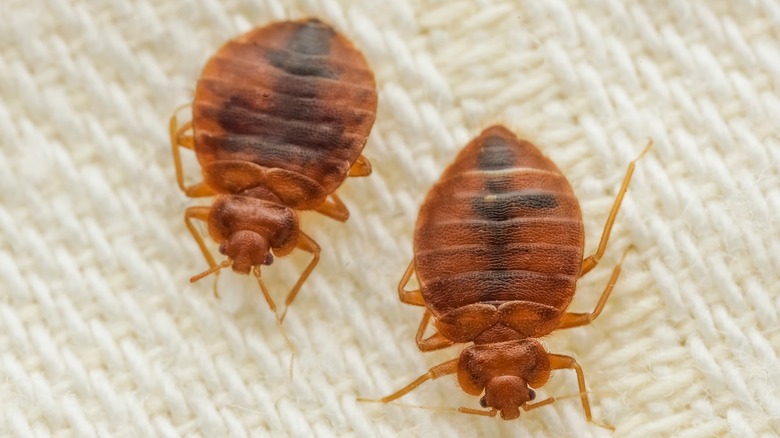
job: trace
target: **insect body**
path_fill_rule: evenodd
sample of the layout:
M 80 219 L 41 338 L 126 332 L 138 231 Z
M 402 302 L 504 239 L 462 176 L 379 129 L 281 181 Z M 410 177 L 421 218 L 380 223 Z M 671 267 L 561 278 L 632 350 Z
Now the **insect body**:
M 200 247 L 210 267 L 208 271 L 192 278 L 192 282 L 229 265 L 236 272 L 247 274 L 252 270 L 260 281 L 260 266 L 271 264 L 274 256 L 284 256 L 297 248 L 312 253 L 313 258 L 287 296 L 285 311 L 319 260 L 320 247 L 299 228 L 298 210 L 314 210 L 340 221 L 346 221 L 350 213 L 334 192 L 347 176 L 365 176 L 371 173 L 370 163 L 361 154 L 375 118 L 377 99 L 374 77 L 363 56 L 345 37 L 317 19 L 279 22 L 253 30 L 228 42 L 208 61 L 198 81 L 192 108 L 193 120 L 179 127 L 175 115 L 171 120 L 170 131 L 178 185 L 187 195 L 193 197 L 217 196 L 211 207 L 189 207 L 184 220 Z M 179 147 L 193 149 L 202 168 L 203 182 L 189 186 L 184 186 Z M 219 251 L 228 259 L 217 265 L 193 223 L 193 219 L 207 222 L 209 235 L 220 244 Z M 259 281 L 273 311 L 276 307 Z
M 548 353 L 537 339 L 555 330 L 586 325 L 599 315 L 620 272 L 618 264 L 595 310 L 590 313 L 565 312 L 572 300 L 578 279 L 596 265 L 604 252 L 612 225 L 635 166 L 631 163 L 611 212 L 597 252 L 583 260 L 584 234 L 580 206 L 567 179 L 532 143 L 519 139 L 503 126 L 494 126 L 485 130 L 465 147 L 429 192 L 420 210 L 414 236 L 414 258 L 398 286 L 401 302 L 427 307 L 415 339 L 422 352 L 440 349 L 458 343 L 473 343 L 461 352 L 459 358 L 440 364 L 404 388 L 380 400 L 387 403 L 409 392 L 425 381 L 456 373 L 461 389 L 472 395 L 484 394 L 479 403 L 489 411 L 461 408 L 461 412 L 494 416 L 498 411 L 505 420 L 517 418 L 521 408 L 526 410 L 551 403 L 552 398 L 534 404 L 535 390 L 547 382 L 553 369 L 573 369 L 577 374 L 582 403 L 588 420 L 591 416 L 582 370 L 573 357 Z M 419 290 L 404 290 L 414 271 L 417 275 Z M 422 338 L 433 316 L 436 333 L 427 338 Z

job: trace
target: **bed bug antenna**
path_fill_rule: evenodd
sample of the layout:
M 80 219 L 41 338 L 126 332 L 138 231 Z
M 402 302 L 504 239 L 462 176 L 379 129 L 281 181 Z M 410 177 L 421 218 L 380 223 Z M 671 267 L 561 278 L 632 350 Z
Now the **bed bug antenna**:
M 499 411 L 496 409 L 491 409 L 487 411 L 463 407 L 459 407 L 456 411 L 460 413 L 476 415 L 491 417 L 495 417 Z
M 464 407 L 455 408 L 438 406 L 430 406 L 416 405 L 394 402 L 390 402 L 386 404 L 400 407 L 453 412 L 491 417 L 495 417 L 499 411 L 493 408 L 488 410 L 483 410 Z M 572 398 L 579 397 L 579 394 L 576 394 L 557 398 L 551 397 L 537 403 L 532 403 L 524 405 L 522 409 L 528 411 L 551 404 L 557 400 L 568 398 Z M 382 403 L 382 399 L 370 399 L 359 397 L 356 401 L 367 403 Z M 595 423 L 603 427 L 603 425 Z
M 190 278 L 190 283 L 194 283 L 206 277 L 219 271 L 224 268 L 231 267 L 232 261 L 228 259 L 217 265 L 212 267 L 207 270 L 200 273 Z
M 494 409 L 486 411 L 475 409 L 462 407 L 460 408 L 456 408 L 440 406 L 431 406 L 417 405 L 394 402 L 388 402 L 387 404 L 399 407 L 406 408 L 420 409 L 458 413 L 462 413 L 494 417 L 498 411 Z M 359 397 L 355 401 L 363 403 L 382 403 L 382 399 L 370 399 Z

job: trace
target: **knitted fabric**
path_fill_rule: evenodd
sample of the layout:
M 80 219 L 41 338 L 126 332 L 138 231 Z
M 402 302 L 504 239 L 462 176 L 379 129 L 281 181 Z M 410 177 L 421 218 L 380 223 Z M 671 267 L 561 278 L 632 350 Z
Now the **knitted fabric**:
M 499 122 L 538 145 L 568 177 L 583 206 L 587 255 L 594 251 L 628 164 L 652 137 L 656 147 L 639 162 L 601 263 L 579 283 L 572 311 L 591 311 L 624 252 L 623 271 L 601 316 L 590 326 L 554 333 L 542 340 L 550 351 L 575 356 L 585 372 L 594 421 L 615 426 L 616 437 L 709 436 L 769 437 L 780 435 L 780 75 L 780 1 L 457 0 L 453 1 L 245 0 L 2 0 L 0 34 L 0 436 L 299 436 L 537 436 L 609 436 L 613 433 L 585 420 L 573 371 L 557 371 L 537 396 L 560 398 L 511 422 L 449 411 L 356 402 L 356 398 L 386 396 L 439 363 L 456 357 L 460 347 L 422 354 L 413 341 L 423 309 L 399 303 L 396 287 L 412 256 L 412 234 L 421 199 L 456 153 L 485 127 Z M 377 120 L 364 152 L 375 168 L 369 178 L 349 178 L 338 191 L 353 215 L 342 224 L 315 213 L 302 213 L 303 229 L 322 246 L 322 259 L 291 308 L 284 325 L 296 351 L 293 381 L 287 376 L 290 352 L 254 279 L 225 271 L 219 278 L 220 300 L 212 295 L 213 276 L 191 285 L 187 279 L 208 266 L 182 220 L 185 208 L 210 202 L 185 198 L 176 185 L 168 135 L 168 118 L 179 105 L 190 102 L 201 67 L 223 42 L 257 25 L 309 16 L 321 17 L 355 41 L 375 71 L 379 96 Z M 464 394 L 452 377 L 425 383 L 398 402 L 442 408 L 479 407 L 478 398 Z M 310 257 L 296 252 L 263 269 L 272 296 L 280 303 Z M 182 150 L 188 183 L 197 181 L 200 172 L 190 151 Z

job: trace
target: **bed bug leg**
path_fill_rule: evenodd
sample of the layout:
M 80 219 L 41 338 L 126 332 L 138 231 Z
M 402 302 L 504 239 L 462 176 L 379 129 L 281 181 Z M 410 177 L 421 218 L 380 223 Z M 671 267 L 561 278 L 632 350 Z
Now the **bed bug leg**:
M 627 190 L 633 174 L 636 162 L 644 156 L 653 146 L 653 142 L 651 138 L 645 147 L 638 157 L 631 161 L 628 167 L 618 194 L 613 204 L 603 231 L 601 239 L 596 252 L 583 260 L 579 276 L 582 277 L 596 266 L 604 253 L 609 239 L 612 227 L 621 205 L 625 194 Z
M 225 267 L 216 263 L 211 253 L 208 249 L 202 236 L 192 222 L 192 218 L 207 222 L 210 208 L 202 206 L 196 206 L 194 207 L 190 207 L 185 210 L 185 223 L 199 247 L 209 266 L 209 271 L 214 270 L 213 272 L 215 277 L 213 287 L 213 293 L 216 298 L 220 298 L 219 292 L 217 287 L 217 283 L 219 272 L 218 266 Z M 197 275 L 189 280 L 193 282 L 200 279 Z
M 446 348 L 454 344 L 453 342 L 446 338 L 438 332 L 427 338 L 423 339 L 424 334 L 430 321 L 431 313 L 427 309 L 422 318 L 415 340 L 419 349 L 424 352 Z
M 358 398 L 358 401 L 365 402 L 376 402 L 387 403 L 397 399 L 412 391 L 426 381 L 436 379 L 445 375 L 453 374 L 457 372 L 457 367 L 458 359 L 453 359 L 430 368 L 428 372 L 419 377 L 401 389 L 387 396 L 377 399 L 372 399 Z
M 420 290 L 414 290 L 410 291 L 404 289 L 410 280 L 415 270 L 414 265 L 414 260 L 412 260 L 409 265 L 400 282 L 398 288 L 398 293 L 400 301 L 407 304 L 425 307 L 425 303 Z
M 182 191 L 186 193 L 186 189 L 184 185 L 184 179 L 180 153 L 178 148 L 181 146 L 191 148 L 186 145 L 182 145 L 178 142 L 180 135 L 180 129 L 177 118 L 177 113 L 186 106 L 181 106 L 174 112 L 169 121 L 169 133 L 175 167 L 177 183 Z
M 614 427 L 596 422 L 593 421 L 585 382 L 584 374 L 580 366 L 574 358 L 569 356 L 548 353 L 548 357 L 550 361 L 550 366 L 551 370 L 569 369 L 573 369 L 577 376 L 579 392 L 582 405 L 587 421 L 609 430 L 614 430 Z
M 197 219 L 205 222 L 207 221 L 210 208 L 202 206 L 188 207 L 185 212 L 185 223 L 199 247 L 210 268 L 216 267 L 217 265 L 213 257 L 207 247 L 203 238 L 194 225 L 191 219 Z
M 295 299 L 301 287 L 318 263 L 320 256 L 320 246 L 312 239 L 307 235 L 301 232 L 297 245 L 297 248 L 304 251 L 312 253 L 313 257 L 309 264 L 305 269 L 293 287 L 288 294 L 285 300 L 285 307 L 281 315 L 280 321 L 283 321 L 290 306 Z
M 560 323 L 555 330 L 572 328 L 587 325 L 594 321 L 601 313 L 612 291 L 621 272 L 621 267 L 626 255 L 630 249 L 629 247 L 624 253 L 620 261 L 613 270 L 612 274 L 593 311 L 588 313 L 579 313 L 567 312 L 562 315 Z
M 366 157 L 361 154 L 358 158 L 352 165 L 349 170 L 348 176 L 353 177 L 364 177 L 370 175 L 372 172 L 372 166 L 370 162 Z
M 289 372 L 290 378 L 292 378 L 295 353 L 292 342 L 290 340 L 282 324 L 282 320 L 283 316 L 280 316 L 276 305 L 262 279 L 260 268 L 256 266 L 251 270 L 257 279 L 260 288 L 269 308 L 274 314 L 277 326 L 284 338 L 287 345 L 291 352 L 291 355 L 289 367 Z
M 176 144 L 182 147 L 189 149 L 194 149 L 194 138 L 190 135 L 186 135 L 184 134 L 192 129 L 193 125 L 191 120 L 182 125 L 176 130 L 175 135 L 175 140 Z
M 592 416 L 583 372 L 580 366 L 574 358 L 566 355 L 550 354 L 548 352 L 548 356 L 551 370 L 568 369 L 572 369 L 576 372 L 581 401 L 586 418 L 588 421 L 592 421 Z
M 331 193 L 330 196 L 331 201 L 326 200 L 314 210 L 326 216 L 341 222 L 345 222 L 349 217 L 350 213 L 347 207 L 336 193 Z
M 482 416 L 495 417 L 499 411 L 495 409 L 493 409 L 486 411 L 471 408 L 461 407 L 457 409 L 458 412 L 466 414 L 478 415 Z
M 186 105 L 179 108 L 172 116 L 169 123 L 169 131 L 177 183 L 181 190 L 189 197 L 204 197 L 216 195 L 212 189 L 202 182 L 189 186 L 184 186 L 184 177 L 179 147 L 190 149 L 194 148 L 194 141 L 192 137 L 183 135 L 186 131 L 192 128 L 192 122 L 188 122 L 181 126 L 178 125 L 176 113 Z

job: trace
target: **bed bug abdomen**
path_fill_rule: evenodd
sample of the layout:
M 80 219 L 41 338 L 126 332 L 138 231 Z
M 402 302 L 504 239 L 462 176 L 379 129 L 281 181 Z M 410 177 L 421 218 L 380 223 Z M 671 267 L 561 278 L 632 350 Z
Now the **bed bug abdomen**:
M 249 185 L 257 183 L 259 175 L 273 168 L 276 173 L 274 180 L 262 180 L 292 209 L 313 209 L 341 184 L 362 150 L 375 118 L 377 99 L 374 77 L 363 56 L 348 39 L 317 19 L 293 22 L 280 22 L 256 29 L 227 43 L 207 64 L 199 80 L 193 105 L 195 149 L 211 187 L 220 188 L 226 185 L 207 170 L 217 162 L 240 162 L 245 164 L 231 168 L 238 173 L 252 174 L 256 178 L 246 178 Z
M 579 204 L 570 185 L 558 168 L 531 143 L 520 139 L 501 125 L 489 128 L 467 145 L 429 193 L 421 208 L 415 233 L 415 267 L 424 297 L 434 315 L 439 316 L 463 306 L 481 302 L 497 304 L 512 301 L 528 301 L 554 307 L 562 312 L 571 301 L 582 256 L 583 228 Z

